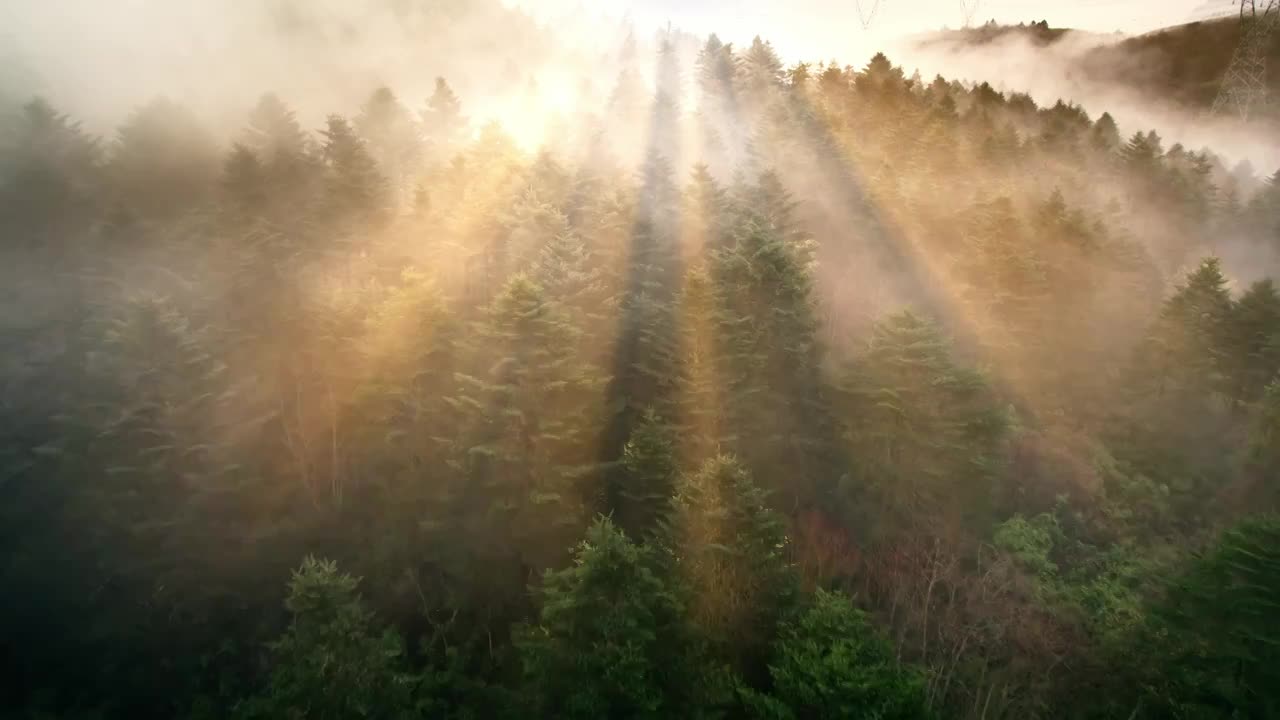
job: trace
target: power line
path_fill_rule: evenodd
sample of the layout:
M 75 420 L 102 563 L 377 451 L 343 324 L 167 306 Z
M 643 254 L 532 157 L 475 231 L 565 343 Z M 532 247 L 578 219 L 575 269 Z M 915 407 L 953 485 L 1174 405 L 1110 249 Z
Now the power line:
M 864 30 L 868 30 L 875 18 L 880 6 L 880 0 L 871 0 L 872 4 L 869 12 L 864 11 L 863 0 L 854 0 L 855 6 L 857 10 L 861 24 Z
M 861 23 L 864 30 L 868 30 L 873 23 L 881 7 L 881 0 L 870 0 L 869 10 L 866 4 L 867 0 L 853 0 Z M 959 0 L 961 9 L 963 24 L 965 28 L 970 27 L 972 20 L 978 9 L 981 0 Z

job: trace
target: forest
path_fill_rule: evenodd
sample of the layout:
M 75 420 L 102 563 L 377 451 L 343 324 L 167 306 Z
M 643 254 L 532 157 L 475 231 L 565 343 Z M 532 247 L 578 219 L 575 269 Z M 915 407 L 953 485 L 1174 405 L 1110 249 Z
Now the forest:
M 939 719 L 1280 718 L 1280 289 L 1280 172 L 1184 146 L 1095 109 L 908 71 L 880 53 L 863 64 L 785 63 L 763 38 L 740 46 L 670 31 L 613 48 L 602 100 L 550 118 L 532 146 L 500 122 L 478 122 L 444 76 L 427 98 L 370 86 L 362 103 L 312 123 L 292 108 L 288 86 L 264 93 L 225 139 L 182 103 L 157 96 L 100 136 L 42 97 L 8 109 L 0 135 L 0 381 L 0 684 L 2 718 L 583 718 Z

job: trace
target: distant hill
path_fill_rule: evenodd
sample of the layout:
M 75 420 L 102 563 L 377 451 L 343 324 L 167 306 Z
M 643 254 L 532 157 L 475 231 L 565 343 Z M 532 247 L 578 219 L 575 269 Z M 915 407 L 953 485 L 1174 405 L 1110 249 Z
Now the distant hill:
M 1211 106 L 1241 36 L 1240 24 L 1234 16 L 1175 26 L 1133 37 L 1101 35 L 1063 28 L 1051 28 L 1044 22 L 1020 25 L 989 24 L 967 29 L 941 32 L 919 37 L 917 47 L 955 52 L 970 48 L 977 50 L 1008 42 L 1024 41 L 1034 47 L 1053 48 L 1071 59 L 1071 71 L 1083 80 L 1102 85 L 1112 85 L 1189 109 L 1203 109 Z M 1280 37 L 1280 33 L 1270 40 L 1268 87 L 1280 97 Z

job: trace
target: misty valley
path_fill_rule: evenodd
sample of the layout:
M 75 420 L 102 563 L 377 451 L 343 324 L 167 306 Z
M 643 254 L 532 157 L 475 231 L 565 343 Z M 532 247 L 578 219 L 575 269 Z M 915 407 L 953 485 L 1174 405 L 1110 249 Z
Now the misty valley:
M 1279 2 L 1258 2 L 1218 19 L 1104 42 L 1019 18 L 916 39 L 921 64 L 954 62 L 958 76 L 922 74 L 911 51 L 794 58 L 761 35 L 712 34 L 615 17 L 586 41 L 499 0 L 377 0 L 360 9 L 279 1 L 262 17 L 191 0 L 250 44 L 204 43 L 237 72 L 176 73 L 199 38 L 155 30 L 156 75 L 136 78 L 101 65 L 101 84 L 57 78 L 79 52 L 31 29 L 49 48 L 0 74 L 0 661 L 0 718 L 601 719 L 939 720 L 1280 718 L 1280 288 L 1280 118 L 1277 62 L 1242 82 L 1247 58 L 1280 60 Z M 1027 69 L 974 78 L 1013 46 L 1083 83 L 1019 87 Z M 1140 72 L 1120 58 L 1167 58 Z

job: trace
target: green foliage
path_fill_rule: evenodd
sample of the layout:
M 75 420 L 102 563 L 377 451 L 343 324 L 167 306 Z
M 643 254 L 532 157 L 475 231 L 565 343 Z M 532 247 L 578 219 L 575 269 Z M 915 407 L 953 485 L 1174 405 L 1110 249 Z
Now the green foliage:
M 635 37 L 591 65 L 619 78 L 600 116 L 579 110 L 608 89 L 583 84 L 573 112 L 537 118 L 575 79 L 526 76 L 539 62 L 514 43 L 504 71 L 466 73 L 496 119 L 474 133 L 459 98 L 441 77 L 419 116 L 384 86 L 313 133 L 277 95 L 265 94 L 222 148 L 188 109 L 161 99 L 141 107 L 104 143 L 39 99 L 0 119 L 0 227 L 4 228 L 0 325 L 0 587 L 16 589 L 0 618 L 3 714 L 73 717 L 742 717 L 1063 717 L 1274 715 L 1272 520 L 1244 522 L 1203 559 L 1187 557 L 1210 531 L 1274 505 L 1280 454 L 1280 296 L 1268 280 L 1237 292 L 1228 278 L 1264 276 L 1277 233 L 1277 182 L 1142 130 L 1123 143 L 1113 117 L 976 84 L 909 78 L 881 53 L 861 69 L 832 63 L 784 65 L 763 37 L 738 50 L 710 36 L 698 54 L 696 106 L 684 104 L 680 63 L 689 39 L 672 30 L 658 39 L 654 88 Z M 421 11 L 442 28 L 479 10 L 494 39 L 518 38 L 529 19 L 489 0 L 395 6 L 406 25 Z M 282 611 L 280 577 L 308 554 L 323 554 L 363 578 L 364 596 L 331 562 L 305 560 Z M 1208 243 L 1220 249 L 1165 298 L 1157 285 Z M 843 595 L 802 588 L 856 588 L 863 614 Z M 1038 22 L 1028 32 L 1039 41 L 1059 34 Z
M 752 472 L 769 482 L 769 488 L 787 495 L 786 501 L 794 508 L 820 499 L 838 465 L 834 425 L 827 388 L 819 366 L 819 337 L 811 282 L 805 258 L 807 247 L 798 236 L 789 244 L 786 216 L 789 199 L 775 197 L 768 203 L 763 198 L 772 194 L 767 184 L 755 189 L 740 189 L 739 195 L 753 194 L 752 206 L 735 208 L 739 215 L 729 232 L 727 242 L 711 251 L 710 273 L 714 312 L 716 372 L 722 387 L 723 417 L 727 432 L 723 440 Z M 761 215 L 773 209 L 773 217 Z
M 871 341 L 861 357 L 846 368 L 841 386 L 849 443 L 858 462 L 860 476 L 890 513 L 919 520 L 964 517 L 985 510 L 992 482 L 1000 473 L 1003 443 L 1009 428 L 1009 418 L 980 374 L 957 365 L 937 325 L 908 311 L 885 318 L 874 327 Z
M 576 550 L 572 568 L 546 573 L 539 593 L 542 603 L 539 625 L 525 630 L 517 640 L 531 705 L 526 708 L 538 716 L 572 718 L 663 718 L 675 713 L 691 716 L 698 710 L 689 704 L 696 679 L 686 664 L 687 641 L 680 601 L 655 570 L 654 549 L 634 544 L 605 517 L 595 521 Z
M 325 206 L 332 217 L 341 221 L 376 222 L 389 206 L 388 181 L 367 148 L 364 140 L 359 137 L 346 119 L 337 115 L 327 117 L 322 154 L 327 166 L 325 190 Z
M 675 571 L 682 577 L 690 596 L 688 601 L 692 618 L 713 649 L 749 672 L 758 662 L 777 623 L 791 611 L 797 600 L 798 577 L 786 554 L 787 542 L 783 518 L 768 506 L 766 493 L 755 485 L 749 472 L 732 457 L 720 456 L 707 460 L 696 472 L 680 479 L 666 540 L 674 559 Z
M 902 666 L 895 660 L 891 645 L 872 624 L 866 614 L 854 607 L 848 596 L 818 589 L 812 600 L 812 605 L 797 618 L 782 625 L 773 646 L 769 670 L 774 683 L 769 694 L 743 689 L 743 701 L 754 717 L 782 720 L 794 718 L 833 719 L 837 718 L 920 719 L 931 717 L 925 706 L 924 682 L 915 670 Z
M 403 642 L 391 631 L 377 632 L 373 617 L 356 594 L 357 580 L 338 571 L 335 563 L 308 556 L 292 576 L 286 606 L 293 618 L 287 632 L 271 646 L 271 670 L 266 690 L 259 696 L 248 700 L 238 712 L 242 718 L 383 718 L 387 720 L 420 716 L 414 704 L 417 679 L 403 669 Z
M 997 526 L 993 539 L 997 547 L 1010 553 L 1030 570 L 1038 575 L 1048 577 L 1057 573 L 1057 567 L 1050 557 L 1056 537 L 1060 534 L 1055 516 L 1047 514 L 1042 514 L 1030 519 L 1015 516 Z
M 1149 663 L 1141 670 L 1145 703 L 1152 708 L 1152 716 L 1211 718 L 1246 717 L 1275 717 L 1280 711 L 1280 678 L 1277 674 L 1280 640 L 1274 620 L 1280 595 L 1280 522 L 1267 515 L 1243 522 L 1223 533 L 1214 546 L 1198 559 L 1170 586 L 1167 598 L 1151 616 L 1145 633 L 1138 637 Z
M 618 503 L 615 510 L 620 528 L 639 540 L 647 539 L 665 519 L 669 510 L 674 492 L 678 470 L 676 463 L 674 438 L 672 428 L 650 410 L 640 420 L 623 450 L 621 479 L 623 486 L 615 493 Z

